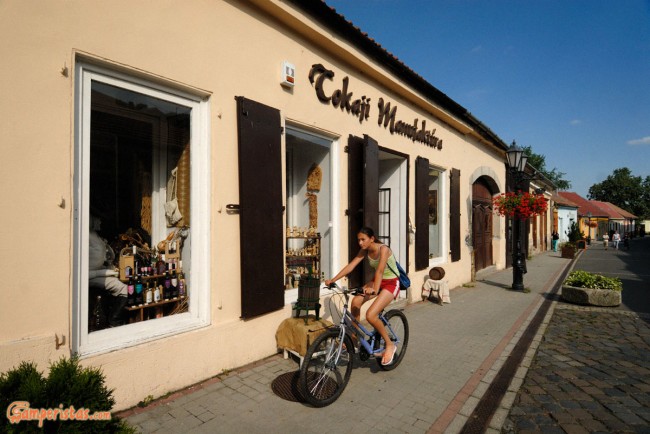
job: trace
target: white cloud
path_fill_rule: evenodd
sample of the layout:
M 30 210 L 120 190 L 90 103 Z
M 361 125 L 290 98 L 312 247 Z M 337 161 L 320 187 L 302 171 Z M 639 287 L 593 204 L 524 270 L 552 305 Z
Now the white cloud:
M 470 50 L 470 53 L 476 53 L 481 52 L 483 48 L 482 45 L 478 45 Z
M 575 119 L 570 121 L 570 125 L 575 126 L 579 125 L 583 122 L 582 121 L 578 119 Z
M 650 136 L 648 136 L 638 139 L 629 140 L 627 143 L 629 145 L 650 145 Z

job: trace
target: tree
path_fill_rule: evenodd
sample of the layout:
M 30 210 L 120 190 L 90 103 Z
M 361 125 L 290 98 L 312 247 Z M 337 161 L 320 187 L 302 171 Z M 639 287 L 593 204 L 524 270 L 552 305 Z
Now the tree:
M 633 176 L 631 172 L 627 167 L 623 167 L 614 170 L 612 175 L 610 175 L 602 182 L 592 185 L 589 189 L 588 199 L 592 199 L 609 202 L 635 215 L 640 219 L 645 219 L 650 217 L 650 176 L 647 176 L 644 181 L 641 176 Z
M 531 146 L 523 147 L 524 154 L 528 156 L 528 164 L 535 168 L 554 184 L 558 190 L 567 190 L 571 188 L 571 182 L 565 179 L 564 180 L 565 173 L 559 171 L 556 167 L 551 170 L 546 168 L 546 157 L 543 155 L 534 153 Z

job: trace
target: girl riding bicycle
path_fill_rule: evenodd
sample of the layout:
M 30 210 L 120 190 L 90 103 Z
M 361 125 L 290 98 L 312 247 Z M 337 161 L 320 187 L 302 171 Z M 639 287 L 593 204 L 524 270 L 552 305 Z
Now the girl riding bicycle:
M 366 319 L 382 337 L 387 344 L 382 358 L 382 365 L 389 365 L 392 361 L 397 347 L 391 340 L 385 328 L 378 315 L 387 306 L 398 296 L 400 291 L 398 275 L 393 270 L 397 270 L 395 257 L 389 247 L 377 241 L 373 229 L 364 226 L 357 234 L 358 243 L 361 249 L 355 257 L 333 278 L 325 281 L 328 286 L 332 283 L 349 274 L 367 257 L 370 266 L 375 269 L 374 279 L 363 286 L 363 295 L 356 295 L 351 302 L 351 314 L 360 321 L 361 306 L 366 302 L 375 299 L 366 312 Z

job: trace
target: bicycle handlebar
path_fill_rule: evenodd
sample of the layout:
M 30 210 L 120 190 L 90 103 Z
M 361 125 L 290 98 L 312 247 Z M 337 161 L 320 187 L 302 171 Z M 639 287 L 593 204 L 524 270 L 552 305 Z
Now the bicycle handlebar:
M 330 289 L 334 290 L 334 289 L 345 294 L 360 295 L 365 295 L 365 294 L 362 287 L 352 288 L 343 287 L 339 286 L 336 282 L 332 282 L 327 288 Z M 374 291 L 373 293 L 369 295 L 375 295 Z

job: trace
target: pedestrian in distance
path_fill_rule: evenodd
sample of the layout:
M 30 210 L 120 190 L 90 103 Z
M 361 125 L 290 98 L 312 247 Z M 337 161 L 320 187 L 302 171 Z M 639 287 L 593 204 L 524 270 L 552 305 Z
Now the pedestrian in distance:
M 618 231 L 615 231 L 612 237 L 612 241 L 616 250 L 618 250 L 619 244 L 621 239 L 619 234 Z
M 626 250 L 629 250 L 630 244 L 630 235 L 629 233 L 625 233 L 623 241 L 623 244 Z
M 554 252 L 558 252 L 557 251 L 559 240 L 559 234 L 556 230 L 552 232 L 552 247 Z
M 606 232 L 603 236 L 603 245 L 606 251 L 607 249 L 608 251 L 609 236 Z
M 400 289 L 398 275 L 392 270 L 397 270 L 396 260 L 390 248 L 382 243 L 377 241 L 373 229 L 364 226 L 358 231 L 357 238 L 360 249 L 356 256 L 335 276 L 324 283 L 328 286 L 350 273 L 366 258 L 369 264 L 375 271 L 373 280 L 365 284 L 363 288 L 363 294 L 354 296 L 351 303 L 351 313 L 359 321 L 362 306 L 366 301 L 374 300 L 366 313 L 366 319 L 379 333 L 387 344 L 381 361 L 382 365 L 388 365 L 392 363 L 397 348 L 390 338 L 382 322 L 379 318 L 379 313 L 398 297 Z

